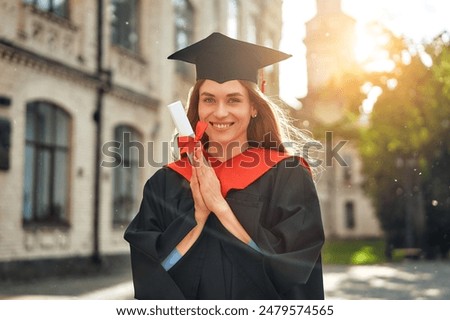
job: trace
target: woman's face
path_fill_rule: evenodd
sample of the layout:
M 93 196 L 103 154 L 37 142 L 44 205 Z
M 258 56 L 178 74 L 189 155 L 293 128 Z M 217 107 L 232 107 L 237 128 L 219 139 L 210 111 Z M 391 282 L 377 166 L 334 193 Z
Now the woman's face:
M 247 89 L 237 80 L 228 81 L 221 84 L 211 80 L 205 80 L 201 86 L 199 92 L 199 102 L 198 111 L 200 120 L 209 123 L 206 131 L 210 142 L 214 142 L 226 147 L 229 143 L 233 142 L 233 148 L 235 143 L 238 148 L 247 142 L 247 128 L 251 118 L 256 112 L 255 108 L 251 105 Z

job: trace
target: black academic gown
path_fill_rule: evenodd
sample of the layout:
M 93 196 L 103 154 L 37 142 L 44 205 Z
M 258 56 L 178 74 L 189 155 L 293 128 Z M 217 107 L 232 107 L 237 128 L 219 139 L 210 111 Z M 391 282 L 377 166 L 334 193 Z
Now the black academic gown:
M 143 198 L 139 212 L 125 232 L 125 238 L 130 244 L 135 298 L 140 299 L 324 299 L 320 253 L 324 240 L 323 228 L 316 190 L 309 171 L 299 164 L 298 159 L 289 158 L 280 162 L 243 190 L 229 190 L 226 199 L 237 218 L 261 250 L 260 252 L 243 243 L 226 230 L 214 214 L 210 215 L 200 237 L 184 256 L 167 272 L 160 264 L 195 225 L 194 214 L 194 205 L 189 183 L 184 177 L 169 168 L 165 167 L 156 172 L 145 185 Z

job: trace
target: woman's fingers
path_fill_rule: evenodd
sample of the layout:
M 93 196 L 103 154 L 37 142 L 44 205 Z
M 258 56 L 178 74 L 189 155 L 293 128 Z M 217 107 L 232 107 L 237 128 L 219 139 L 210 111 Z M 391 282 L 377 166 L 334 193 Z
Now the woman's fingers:
M 193 166 L 197 168 L 198 167 L 202 164 L 203 156 L 201 148 L 195 148 L 193 154 Z
M 208 216 L 211 211 L 206 205 L 203 199 L 203 197 L 200 190 L 200 186 L 197 177 L 197 175 L 194 168 L 192 175 L 190 185 L 194 201 L 195 215 L 196 221 L 199 222 L 197 223 L 206 221 L 206 220 Z
M 200 149 L 200 153 L 196 153 L 196 165 L 194 169 L 197 174 L 197 176 L 198 182 L 202 191 L 204 191 L 203 185 L 204 186 L 210 186 L 219 184 L 220 187 L 219 181 L 213 168 L 206 163 L 206 159 L 204 159 L 203 155 Z
M 190 184 L 192 193 L 193 193 L 194 200 L 196 204 L 198 203 L 200 204 L 204 202 L 201 193 L 199 182 L 197 178 L 197 175 L 195 171 L 193 171 L 191 180 Z
M 227 206 L 226 202 L 221 192 L 221 185 L 219 179 L 218 179 L 214 170 L 210 165 L 208 165 L 202 154 L 201 150 L 195 150 L 194 154 L 195 162 L 193 166 L 193 175 L 196 174 L 195 181 L 197 181 L 198 185 L 199 192 L 207 208 L 211 211 L 217 213 Z

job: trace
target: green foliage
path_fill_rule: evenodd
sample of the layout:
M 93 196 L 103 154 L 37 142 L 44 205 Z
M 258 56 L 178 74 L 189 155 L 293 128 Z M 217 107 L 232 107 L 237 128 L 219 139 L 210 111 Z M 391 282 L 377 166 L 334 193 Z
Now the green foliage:
M 381 95 L 375 105 L 370 120 L 370 126 L 361 131 L 360 149 L 364 164 L 364 172 L 368 178 L 366 186 L 376 205 L 378 215 L 385 230 L 397 234 L 397 238 L 403 238 L 400 231 L 405 225 L 405 207 L 407 201 L 413 201 L 424 208 L 413 207 L 415 213 L 422 209 L 426 211 L 428 227 L 434 225 L 433 211 L 440 210 L 441 228 L 442 237 L 448 237 L 450 228 L 449 158 L 450 114 L 450 47 L 448 42 L 445 44 L 441 43 L 437 54 L 433 60 L 433 64 L 430 69 L 423 64 L 419 55 L 412 55 L 410 63 L 397 65 L 392 75 L 397 80 L 397 86 L 393 88 L 384 87 Z M 428 228 L 428 232 L 424 234 L 426 245 L 430 246 L 430 236 L 433 232 Z M 416 200 L 420 197 L 424 198 L 422 204 Z M 428 45 L 436 49 L 436 42 Z
M 369 246 L 365 246 L 360 249 L 360 250 L 356 252 L 352 255 L 351 260 L 352 264 L 358 265 L 367 264 L 373 264 L 378 262 L 378 257 L 374 251 L 374 248 Z
M 377 264 L 387 262 L 384 254 L 385 246 L 385 242 L 382 240 L 337 240 L 335 241 L 327 241 L 324 246 L 322 253 L 323 263 L 328 264 L 362 265 Z
M 450 36 L 445 33 L 437 37 L 433 42 L 423 45 L 424 50 L 419 46 L 413 46 L 405 39 L 394 35 L 384 29 L 380 29 L 384 34 L 387 55 L 395 67 L 391 71 L 371 72 L 361 70 L 353 70 L 334 79 L 322 90 L 321 99 L 327 99 L 339 92 L 340 101 L 344 101 L 347 114 L 342 120 L 331 125 L 317 127 L 315 132 L 333 131 L 337 135 L 345 139 L 350 139 L 358 145 L 363 162 L 363 173 L 366 178 L 364 186 L 374 203 L 378 217 L 389 241 L 396 246 L 404 246 L 407 205 L 414 215 L 426 214 L 426 227 L 425 234 L 416 227 L 420 233 L 415 240 L 417 246 L 423 245 L 427 248 L 439 245 L 444 248 L 450 248 L 450 74 Z M 364 115 L 370 120 L 362 127 L 358 121 L 362 114 L 361 105 L 366 96 L 362 89 L 364 86 L 379 87 L 382 91 L 373 107 L 372 112 Z M 353 262 L 371 260 L 375 255 L 367 248 L 355 254 Z M 426 51 L 432 61 L 432 65 L 425 65 L 422 60 Z

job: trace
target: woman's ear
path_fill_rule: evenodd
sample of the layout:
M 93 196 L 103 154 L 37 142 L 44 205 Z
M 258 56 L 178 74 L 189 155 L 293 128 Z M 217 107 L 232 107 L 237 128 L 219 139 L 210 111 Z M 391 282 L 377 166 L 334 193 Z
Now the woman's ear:
M 257 110 L 254 103 L 251 104 L 250 113 L 252 118 L 255 118 L 257 114 Z

